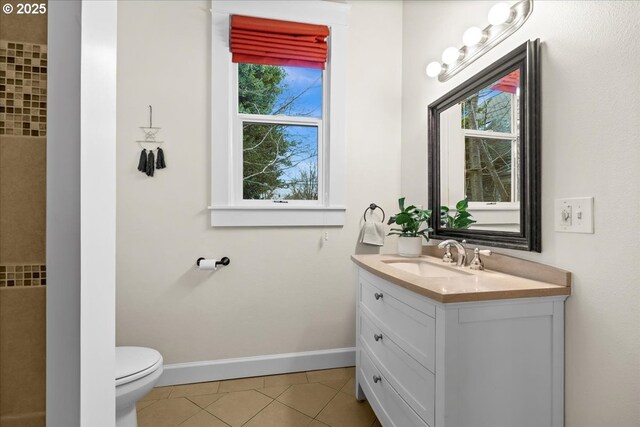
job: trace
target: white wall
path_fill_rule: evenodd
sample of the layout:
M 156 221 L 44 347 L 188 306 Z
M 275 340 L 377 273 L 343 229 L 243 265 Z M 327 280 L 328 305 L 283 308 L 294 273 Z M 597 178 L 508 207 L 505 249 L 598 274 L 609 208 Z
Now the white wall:
M 542 254 L 512 251 L 513 255 L 568 269 L 574 273 L 573 294 L 566 303 L 566 426 L 571 427 L 637 426 L 640 421 L 640 327 L 640 264 L 636 259 L 640 248 L 637 210 L 640 206 L 640 126 L 640 79 L 640 45 L 637 41 L 640 36 L 640 2 L 596 1 L 592 2 L 536 1 L 532 15 L 520 30 L 446 84 L 426 77 L 424 70 L 427 63 L 440 57 L 442 50 L 450 45 L 461 46 L 461 34 L 471 25 L 486 26 L 486 14 L 493 2 L 435 2 L 405 1 L 403 15 L 403 42 L 402 192 L 413 199 L 427 201 L 426 106 L 528 39 L 541 38 L 542 48 Z M 567 234 L 553 232 L 553 198 L 595 195 L 595 234 Z
M 401 35 L 402 3 L 353 1 L 350 17 L 348 79 L 348 197 L 346 226 L 339 228 L 280 228 L 216 229 L 209 227 L 210 159 L 209 102 L 210 14 L 208 1 L 126 1 L 118 4 L 117 256 L 117 345 L 142 345 L 157 348 L 169 363 L 350 347 L 355 343 L 354 271 L 349 255 L 366 249 L 356 245 L 362 213 L 371 201 L 380 204 L 390 213 L 395 209 L 400 188 Z M 154 125 L 160 126 L 168 168 L 149 178 L 136 170 L 140 149 L 134 141 L 142 136 L 138 127 L 146 124 L 148 104 L 154 106 Z M 195 260 L 199 257 L 230 257 L 231 265 L 212 274 L 193 270 Z M 384 32 L 380 33 L 380 22 L 385 22 Z M 326 230 L 330 240 L 321 241 Z

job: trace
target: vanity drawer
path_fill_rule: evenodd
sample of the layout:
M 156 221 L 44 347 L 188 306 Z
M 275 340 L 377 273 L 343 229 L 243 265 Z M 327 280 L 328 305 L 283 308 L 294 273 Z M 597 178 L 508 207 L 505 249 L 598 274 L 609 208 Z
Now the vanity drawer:
M 366 351 L 362 349 L 361 354 L 361 361 L 359 369 L 359 374 L 361 385 L 367 397 L 377 416 L 385 427 L 429 427 L 407 404 L 398 394 L 392 386 L 377 368 Z
M 435 372 L 435 319 L 428 315 L 399 300 L 387 291 L 378 288 L 367 281 L 360 279 L 360 303 L 361 311 L 376 321 L 376 322 L 392 340 L 410 355 L 432 372 Z
M 385 294 L 389 294 L 396 299 L 413 308 L 431 317 L 436 317 L 436 306 L 433 301 L 428 298 L 387 281 L 363 269 L 359 269 L 359 280 L 364 281 L 377 288 Z
M 381 329 L 375 325 L 373 321 L 363 314 L 360 318 L 360 339 L 361 345 L 369 354 L 376 364 L 383 375 L 391 384 L 396 391 L 411 407 L 421 418 L 431 425 L 434 425 L 435 411 L 435 375 L 402 350 L 389 336 L 385 336 Z

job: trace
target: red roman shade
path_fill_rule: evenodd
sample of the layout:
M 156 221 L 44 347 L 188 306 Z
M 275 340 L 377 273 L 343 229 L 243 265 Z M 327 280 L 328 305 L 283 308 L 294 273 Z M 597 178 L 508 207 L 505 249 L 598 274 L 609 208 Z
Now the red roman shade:
M 248 63 L 270 65 L 295 66 L 320 69 L 324 69 L 327 58 L 327 46 L 326 37 L 330 34 L 327 26 L 259 18 L 236 15 L 232 15 L 230 21 L 230 48 L 232 55 L 232 61 L 236 63 Z
M 491 87 L 491 89 L 514 94 L 516 93 L 518 88 L 520 85 L 520 70 L 518 69 L 507 75 L 502 78 Z

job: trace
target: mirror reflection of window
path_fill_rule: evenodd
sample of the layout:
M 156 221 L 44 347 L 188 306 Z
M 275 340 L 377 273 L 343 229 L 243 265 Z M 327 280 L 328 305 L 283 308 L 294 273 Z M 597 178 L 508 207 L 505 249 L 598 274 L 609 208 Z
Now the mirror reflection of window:
M 506 73 L 502 77 L 469 95 L 442 112 L 440 116 L 441 160 L 440 166 L 441 186 L 441 203 L 449 208 L 451 216 L 458 213 L 456 207 L 458 202 L 466 198 L 468 202 L 467 209 L 475 221 L 469 228 L 475 230 L 495 230 L 516 232 L 520 231 L 520 144 L 520 68 Z
M 460 125 L 464 139 L 464 154 L 465 158 L 464 191 L 472 205 L 478 202 L 488 204 L 511 203 L 519 201 L 518 168 L 518 145 L 519 124 L 518 120 L 520 72 L 516 70 L 460 102 L 461 120 Z
M 470 202 L 484 202 L 493 203 L 513 201 L 512 186 L 512 168 L 513 142 L 507 139 L 485 138 L 479 138 L 467 136 L 465 140 L 465 192 Z

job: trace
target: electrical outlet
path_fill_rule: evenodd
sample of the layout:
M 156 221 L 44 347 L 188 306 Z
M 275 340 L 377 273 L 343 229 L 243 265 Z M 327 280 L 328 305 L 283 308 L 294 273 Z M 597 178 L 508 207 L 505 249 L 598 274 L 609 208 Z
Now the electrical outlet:
M 593 213 L 594 197 L 584 197 L 582 198 L 555 199 L 555 203 L 554 216 L 555 230 L 559 232 L 584 233 L 594 233 L 593 218 Z

